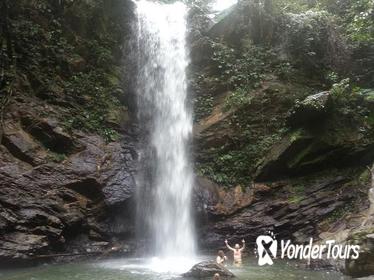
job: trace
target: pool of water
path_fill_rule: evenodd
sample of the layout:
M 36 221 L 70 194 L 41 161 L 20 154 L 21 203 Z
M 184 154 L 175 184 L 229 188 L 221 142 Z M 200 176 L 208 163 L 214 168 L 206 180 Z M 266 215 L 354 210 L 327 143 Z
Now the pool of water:
M 185 279 L 180 276 L 180 272 L 191 266 L 192 260 L 184 260 L 164 261 L 156 259 L 125 258 L 127 259 L 119 259 L 93 262 L 69 264 L 51 265 L 44 265 L 32 268 L 0 271 L 0 279 L 3 280 L 141 280 L 164 280 Z M 315 271 L 298 268 L 294 263 L 290 263 L 283 261 L 278 261 L 272 266 L 259 267 L 256 262 L 256 259 L 247 259 L 240 268 L 233 267 L 228 264 L 228 268 L 236 275 L 238 280 L 279 280 L 277 279 L 298 280 L 302 279 L 321 280 L 351 279 L 337 272 L 329 271 Z M 202 257 L 193 262 L 209 259 L 209 257 Z

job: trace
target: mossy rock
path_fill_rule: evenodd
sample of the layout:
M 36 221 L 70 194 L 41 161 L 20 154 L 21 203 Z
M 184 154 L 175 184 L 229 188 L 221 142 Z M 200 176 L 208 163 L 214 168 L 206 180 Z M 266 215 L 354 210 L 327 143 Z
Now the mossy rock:
M 340 168 L 359 165 L 369 164 L 374 156 L 374 144 L 353 143 L 348 141 L 344 142 L 344 138 L 340 143 L 331 143 L 324 140 L 323 135 L 314 135 L 309 133 L 304 130 L 299 129 L 288 134 L 279 142 L 273 145 L 269 152 L 267 157 L 260 163 L 257 169 L 255 181 L 267 181 L 289 176 L 299 176 L 318 171 L 330 168 Z
M 309 96 L 302 101 L 296 101 L 296 102 L 293 108 L 290 112 L 290 115 L 287 121 L 288 125 L 292 127 L 300 127 L 307 126 L 305 127 L 316 125 L 320 125 L 319 122 L 323 122 L 329 110 L 331 102 L 330 101 L 330 92 L 323 92 L 315 94 Z

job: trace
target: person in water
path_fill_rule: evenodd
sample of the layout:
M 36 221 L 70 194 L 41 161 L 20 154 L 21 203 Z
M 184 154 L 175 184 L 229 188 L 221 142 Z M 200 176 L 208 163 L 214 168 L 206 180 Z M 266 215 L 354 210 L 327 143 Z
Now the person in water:
M 224 265 L 225 265 L 225 263 L 227 260 L 227 258 L 222 250 L 219 250 L 218 253 L 216 260 L 217 264 Z
M 241 265 L 242 261 L 242 252 L 245 248 L 245 241 L 243 238 L 242 242 L 243 246 L 242 245 L 241 249 L 239 244 L 235 244 L 234 248 L 233 248 L 229 245 L 227 240 L 225 240 L 226 247 L 232 251 L 233 251 L 234 261 L 234 265 Z
M 213 279 L 214 280 L 220 280 L 221 279 L 219 274 L 217 273 L 215 273 Z

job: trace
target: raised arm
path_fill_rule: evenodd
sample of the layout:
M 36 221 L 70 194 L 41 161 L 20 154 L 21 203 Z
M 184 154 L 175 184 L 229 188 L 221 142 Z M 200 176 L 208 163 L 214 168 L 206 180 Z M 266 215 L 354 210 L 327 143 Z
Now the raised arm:
M 241 249 L 239 250 L 241 251 L 245 249 L 245 241 L 243 238 L 242 243 L 243 245 Z
M 226 247 L 230 250 L 234 251 L 236 250 L 229 245 L 227 240 L 225 240 Z

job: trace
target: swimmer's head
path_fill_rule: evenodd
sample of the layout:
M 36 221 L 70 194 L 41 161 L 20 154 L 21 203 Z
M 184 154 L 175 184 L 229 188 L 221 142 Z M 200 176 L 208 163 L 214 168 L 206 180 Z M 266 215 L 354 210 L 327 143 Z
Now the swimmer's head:
M 220 276 L 217 272 L 216 274 L 214 274 L 213 280 L 220 280 Z
M 218 257 L 219 255 L 222 259 L 225 255 L 224 252 L 221 250 L 218 251 Z
M 235 249 L 240 249 L 240 248 L 239 244 L 235 244 Z

